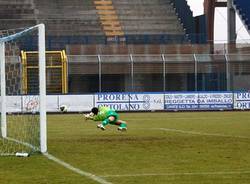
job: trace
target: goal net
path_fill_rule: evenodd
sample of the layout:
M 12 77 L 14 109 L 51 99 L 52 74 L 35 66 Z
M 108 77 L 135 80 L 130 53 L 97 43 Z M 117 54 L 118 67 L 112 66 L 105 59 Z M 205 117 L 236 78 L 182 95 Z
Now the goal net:
M 38 152 L 47 152 L 46 119 L 46 93 L 45 58 L 45 29 L 43 24 L 40 24 L 33 27 L 18 29 L 0 31 L 0 83 L 1 99 L 0 110 L 1 114 L 0 129 L 0 155 L 5 156 L 14 155 L 19 156 L 32 154 Z M 32 69 L 32 65 L 36 66 L 35 70 L 33 69 L 32 75 L 27 75 L 28 72 L 23 70 L 23 65 L 28 63 L 22 63 L 20 58 L 21 50 L 27 50 L 25 49 L 36 51 L 39 53 L 34 63 L 30 63 L 30 67 L 26 67 L 25 70 Z M 35 90 L 27 91 L 27 86 L 24 85 L 27 80 L 32 81 L 33 86 L 29 87 Z M 22 93 L 26 91 L 26 94 Z

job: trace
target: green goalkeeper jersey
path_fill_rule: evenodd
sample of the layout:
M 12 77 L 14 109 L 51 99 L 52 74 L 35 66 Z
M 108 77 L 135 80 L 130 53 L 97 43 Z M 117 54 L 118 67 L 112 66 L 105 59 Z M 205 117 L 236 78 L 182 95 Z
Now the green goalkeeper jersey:
M 103 121 L 111 116 L 114 116 L 115 118 L 114 122 L 115 121 L 118 119 L 118 115 L 114 110 L 109 108 L 110 107 L 105 106 L 101 106 L 97 109 L 99 110 L 97 116 L 96 114 L 93 118 L 94 121 Z

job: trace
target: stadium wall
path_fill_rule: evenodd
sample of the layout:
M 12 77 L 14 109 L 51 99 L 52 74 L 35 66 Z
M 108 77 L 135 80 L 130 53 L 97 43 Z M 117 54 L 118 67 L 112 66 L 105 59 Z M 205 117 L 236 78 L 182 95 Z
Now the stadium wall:
M 207 110 L 205 111 L 214 110 L 250 110 L 250 92 L 238 92 L 226 91 L 224 92 L 176 92 L 166 93 L 162 92 L 156 93 L 100 93 L 84 95 L 47 95 L 47 112 L 60 112 L 58 108 L 62 105 L 66 105 L 68 108 L 68 112 L 85 112 L 90 110 L 94 106 L 106 105 L 118 111 L 127 111 L 131 112 L 136 111 L 186 111 Z M 35 99 L 39 98 L 28 98 L 33 100 L 26 101 L 26 96 L 7 96 L 7 112 L 11 113 L 22 112 L 32 112 L 32 110 L 36 111 L 39 107 L 39 103 Z

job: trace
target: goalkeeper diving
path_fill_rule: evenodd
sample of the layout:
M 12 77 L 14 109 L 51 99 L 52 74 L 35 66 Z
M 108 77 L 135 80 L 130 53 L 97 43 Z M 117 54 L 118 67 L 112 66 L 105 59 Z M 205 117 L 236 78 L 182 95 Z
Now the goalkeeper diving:
M 126 131 L 127 129 L 127 124 L 126 122 L 119 119 L 119 117 L 118 113 L 114 110 L 106 106 L 102 106 L 98 107 L 94 107 L 92 108 L 90 113 L 84 115 L 86 120 L 101 121 L 101 123 L 97 125 L 97 129 L 98 128 L 102 130 L 103 130 L 107 129 L 105 127 L 110 124 L 118 126 L 118 130 L 121 131 Z

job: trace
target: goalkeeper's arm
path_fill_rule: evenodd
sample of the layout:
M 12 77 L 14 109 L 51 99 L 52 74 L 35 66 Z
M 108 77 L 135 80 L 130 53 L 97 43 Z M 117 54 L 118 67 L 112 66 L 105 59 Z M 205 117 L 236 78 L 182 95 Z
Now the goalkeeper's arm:
M 94 114 L 92 112 L 88 114 L 84 114 L 85 119 L 88 120 L 93 120 Z

